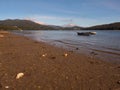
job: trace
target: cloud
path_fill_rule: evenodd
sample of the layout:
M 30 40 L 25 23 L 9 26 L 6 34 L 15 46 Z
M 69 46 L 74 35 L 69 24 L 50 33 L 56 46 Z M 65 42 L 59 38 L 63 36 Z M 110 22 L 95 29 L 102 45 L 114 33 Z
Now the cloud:
M 41 24 L 52 25 L 63 25 L 61 26 L 65 25 L 66 26 L 67 25 L 72 26 L 70 25 L 74 26 L 72 25 L 86 26 L 84 27 L 88 26 L 91 26 L 101 24 L 110 23 L 115 22 L 120 20 L 120 17 L 116 16 L 108 17 L 110 16 L 105 17 L 93 18 L 79 17 L 61 17 L 53 16 L 49 16 L 45 15 L 47 16 L 43 15 L 45 16 L 39 15 L 36 15 L 32 16 L 28 18 L 26 18 L 26 19 L 34 21 Z
M 39 15 L 30 16 L 33 18 L 36 19 L 40 19 L 53 20 L 57 19 L 61 19 L 63 18 L 52 16 L 43 16 Z
M 86 23 L 87 24 L 89 22 L 91 23 L 91 22 L 96 22 L 96 20 L 95 19 L 85 18 L 84 17 L 57 17 L 57 16 L 45 16 L 45 15 L 44 16 L 41 16 L 41 15 L 35 15 L 28 18 L 26 18 L 33 21 L 40 22 L 40 23 L 46 24 L 47 23 L 48 24 L 49 23 L 49 24 L 53 24 L 56 25 L 57 24 L 58 25 L 72 24 L 72 25 L 75 25 L 78 24 L 78 23 L 82 25 L 86 25 L 84 23 Z M 43 22 L 41 22 L 42 20 Z M 45 23 L 43 23 L 44 21 Z M 57 22 L 57 23 L 56 22 Z M 86 22 L 87 22 L 87 23 Z
M 73 20 L 71 19 L 64 18 L 62 17 L 50 16 L 45 16 L 37 15 L 33 15 L 35 16 L 31 16 L 24 19 L 26 19 L 35 21 L 38 20 L 36 21 L 45 20 L 56 20 L 60 21 L 69 22 Z
M 45 23 L 40 21 L 36 18 L 32 17 L 27 17 L 23 19 L 33 21 L 39 24 L 46 25 L 48 24 Z
M 72 17 L 63 17 L 51 16 L 43 16 L 39 15 L 35 15 L 28 18 L 36 19 L 34 20 L 38 19 L 36 20 L 40 19 L 39 20 L 41 19 L 50 20 L 57 20 L 65 22 L 73 22 L 74 21 Z
M 47 24 L 43 22 L 36 20 L 38 21 L 33 21 L 39 24 L 46 25 L 47 25 Z

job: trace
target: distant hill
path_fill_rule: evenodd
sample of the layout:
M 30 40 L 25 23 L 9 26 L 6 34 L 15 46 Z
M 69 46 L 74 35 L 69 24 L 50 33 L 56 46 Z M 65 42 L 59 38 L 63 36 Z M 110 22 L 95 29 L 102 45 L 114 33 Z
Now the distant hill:
M 77 30 L 75 29 L 79 30 L 82 28 L 78 26 L 69 27 L 65 27 L 52 25 L 45 25 L 39 24 L 35 22 L 28 20 L 21 20 L 17 19 L 13 20 L 10 19 L 6 20 L 1 20 L 0 23 L 0 29 L 7 30 L 22 30 L 20 29 L 25 30 Z
M 84 28 L 84 30 L 120 30 L 120 22 L 115 22 L 117 23 L 106 24 L 93 26 L 91 27 Z
M 13 30 L 13 28 L 14 28 L 18 30 L 18 29 L 22 29 L 22 30 L 44 30 L 45 29 L 45 30 L 48 30 L 48 29 L 55 29 L 52 27 L 47 25 L 42 25 L 29 20 L 19 20 L 20 19 L 10 20 L 9 18 L 8 20 L 3 20 L 3 21 L 0 21 L 0 29 L 2 29 L 1 27 L 3 27 L 6 26 L 7 28 L 5 28 L 5 29 L 12 29 Z M 4 29 L 4 28 L 3 28 Z
M 69 26 L 71 27 L 67 26 L 63 26 L 65 27 L 60 26 L 50 25 L 45 25 L 39 24 L 35 22 L 28 20 L 23 20 L 17 19 L 13 20 L 10 19 L 6 20 L 1 20 L 0 23 L 0 30 L 120 30 L 120 22 L 108 24 L 100 25 L 89 27 L 83 27 L 85 28 L 78 26 Z

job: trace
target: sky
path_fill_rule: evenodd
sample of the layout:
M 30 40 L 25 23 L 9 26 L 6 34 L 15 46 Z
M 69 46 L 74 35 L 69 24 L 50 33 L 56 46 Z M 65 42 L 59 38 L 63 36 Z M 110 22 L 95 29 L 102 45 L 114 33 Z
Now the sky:
M 101 24 L 111 23 L 116 22 L 120 22 L 120 0 L 0 0 L 0 20 L 11 19 L 25 19 L 34 21 L 41 24 L 60 25 L 60 26 L 70 24 L 77 25 L 85 27 L 90 26 Z

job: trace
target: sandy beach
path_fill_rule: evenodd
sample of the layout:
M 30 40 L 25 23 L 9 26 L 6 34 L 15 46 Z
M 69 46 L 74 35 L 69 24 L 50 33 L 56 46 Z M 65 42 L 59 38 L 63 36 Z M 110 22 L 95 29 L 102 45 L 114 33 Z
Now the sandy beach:
M 0 90 L 7 90 L 5 89 L 12 90 L 120 90 L 120 65 L 118 65 L 106 62 L 93 57 L 82 54 L 74 53 L 76 52 L 66 50 L 52 46 L 42 42 L 38 42 L 30 39 L 26 37 L 19 36 L 6 32 L 0 31 Z

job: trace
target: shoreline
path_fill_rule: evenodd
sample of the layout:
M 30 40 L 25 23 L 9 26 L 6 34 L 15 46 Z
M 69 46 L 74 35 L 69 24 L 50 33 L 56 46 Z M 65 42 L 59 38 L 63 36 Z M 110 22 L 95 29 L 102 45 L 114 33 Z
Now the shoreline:
M 52 46 L 42 42 L 39 42 L 35 41 L 23 36 L 20 36 L 9 33 L 1 33 L 1 31 L 0 30 L 0 35 L 3 35 L 3 37 L 0 37 L 0 89 L 5 89 L 7 85 L 8 89 L 26 90 L 24 89 L 33 90 L 37 89 L 46 90 L 97 90 L 99 89 L 104 90 L 110 90 L 108 89 L 115 90 L 120 89 L 120 65 L 115 65 L 104 61 L 98 60 L 100 58 L 96 58 L 90 57 L 86 55 L 68 51 L 63 49 Z M 17 80 L 15 77 L 20 72 L 24 73 L 24 76 Z
M 89 56 L 93 56 L 102 60 L 112 63 L 116 64 L 120 64 L 120 62 L 119 57 L 120 59 L 119 49 L 117 50 L 118 49 L 114 49 L 111 47 L 112 48 L 108 47 L 104 48 L 100 47 L 93 45 L 95 46 L 90 45 L 92 46 L 88 46 L 83 43 L 81 43 L 77 45 L 76 45 L 73 43 L 74 41 L 73 42 L 65 41 L 58 38 L 59 39 L 55 39 L 53 35 L 53 40 L 52 38 L 51 40 L 52 36 L 51 38 L 50 36 L 49 33 L 50 35 L 49 31 L 47 36 L 47 31 L 46 34 L 46 36 L 50 37 L 48 40 L 44 37 L 45 35 L 44 35 L 45 33 L 44 32 L 40 32 L 43 33 L 44 33 L 44 34 L 40 36 L 36 34 L 36 36 L 33 35 L 32 37 L 32 32 L 27 31 L 29 32 L 24 31 L 26 32 L 22 32 L 14 33 L 21 36 L 25 36 L 30 38 L 34 40 L 39 42 L 43 42 L 45 43 L 56 47 L 65 49 L 69 51 L 76 52 L 82 54 L 84 54 L 88 56 L 89 54 Z M 71 33 L 70 35 L 72 35 Z

